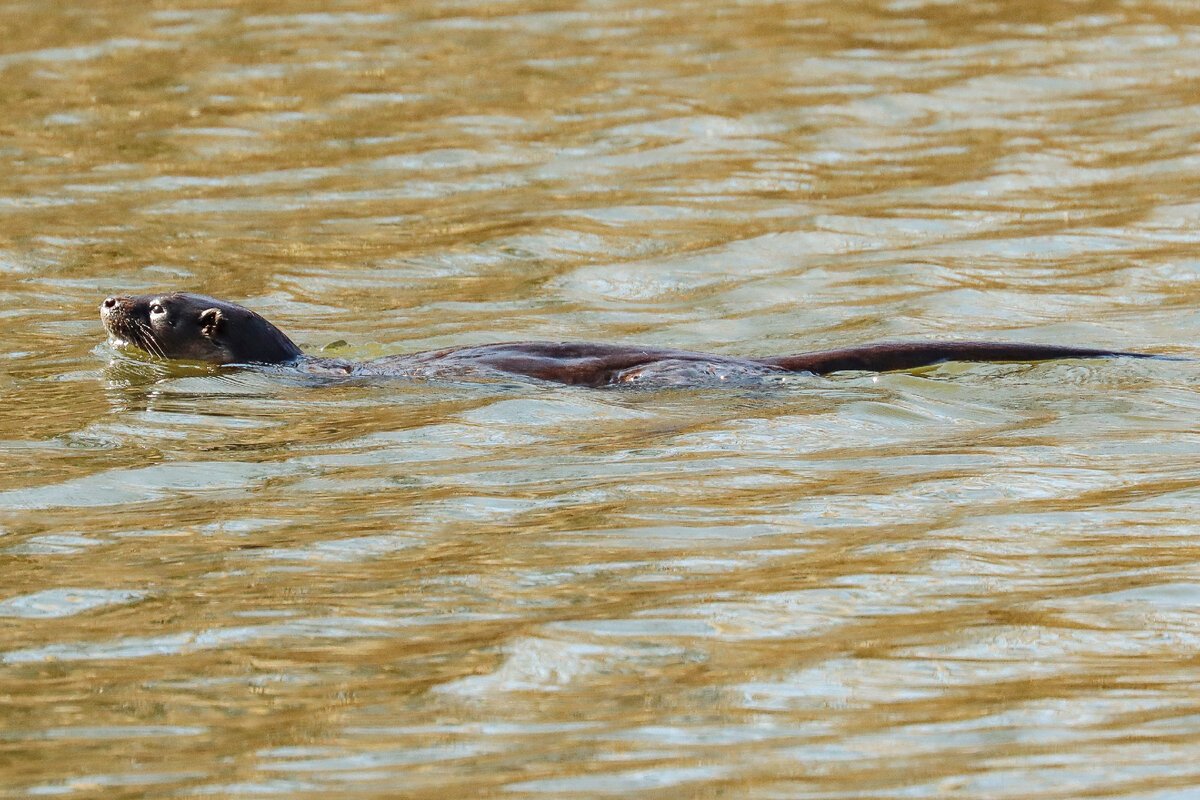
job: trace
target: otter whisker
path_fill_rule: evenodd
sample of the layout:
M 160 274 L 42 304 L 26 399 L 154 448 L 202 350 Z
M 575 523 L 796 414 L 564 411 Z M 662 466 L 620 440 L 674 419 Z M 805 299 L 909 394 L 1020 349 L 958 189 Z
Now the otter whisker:
M 131 320 L 133 323 L 133 330 L 136 334 L 136 344 L 143 349 L 152 354 L 160 358 L 166 359 L 167 357 L 161 346 L 156 340 L 152 329 L 145 323 L 139 320 Z

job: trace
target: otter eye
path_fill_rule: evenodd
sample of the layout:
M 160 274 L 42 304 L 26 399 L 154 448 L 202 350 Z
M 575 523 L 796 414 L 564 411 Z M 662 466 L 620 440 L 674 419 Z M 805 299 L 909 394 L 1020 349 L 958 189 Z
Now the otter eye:
M 160 315 L 166 312 L 164 306 L 160 303 L 155 302 L 150 307 L 150 313 L 153 315 Z

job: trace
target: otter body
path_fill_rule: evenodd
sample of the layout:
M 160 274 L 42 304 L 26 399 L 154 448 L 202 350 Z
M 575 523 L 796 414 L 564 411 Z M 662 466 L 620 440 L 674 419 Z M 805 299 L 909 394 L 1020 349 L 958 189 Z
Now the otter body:
M 230 302 L 192 293 L 109 297 L 101 304 L 101 317 L 113 344 L 135 346 L 158 357 L 225 364 L 335 365 L 335 372 L 357 375 L 456 379 L 511 374 L 571 385 L 599 387 L 640 382 L 698 384 L 799 373 L 820 374 L 849 370 L 879 372 L 912 369 L 948 361 L 1017 362 L 1067 358 L 1123 357 L 1157 358 L 1152 354 L 1066 346 L 975 341 L 883 343 L 794 355 L 747 358 L 664 348 L 594 343 L 521 342 L 458 347 L 392 357 L 362 363 L 333 361 L 308 357 L 280 330 L 255 312 Z

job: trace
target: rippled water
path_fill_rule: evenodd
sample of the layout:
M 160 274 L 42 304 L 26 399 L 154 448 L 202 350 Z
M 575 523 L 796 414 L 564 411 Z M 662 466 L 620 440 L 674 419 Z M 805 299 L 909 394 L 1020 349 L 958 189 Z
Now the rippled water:
M 104 343 L 96 306 L 108 292 L 178 288 L 230 297 L 269 315 L 312 351 L 365 359 L 430 347 L 529 338 L 625 341 L 755 356 L 894 338 L 995 338 L 1196 354 L 1200 292 L 1200 10 L 1175 2 L 562 4 L 463 1 L 402 5 L 249 2 L 223 6 L 136 3 L 6 4 L 0 14 L 0 358 L 0 546 L 7 566 L 0 601 L 0 793 L 6 796 L 450 797 L 1194 797 L 1200 782 L 1200 524 L 1200 378 L 1194 363 L 1111 361 L 946 366 L 912 373 L 804 378 L 737 390 L 597 391 L 524 383 L 327 382 L 297 375 L 208 370 L 117 353 Z

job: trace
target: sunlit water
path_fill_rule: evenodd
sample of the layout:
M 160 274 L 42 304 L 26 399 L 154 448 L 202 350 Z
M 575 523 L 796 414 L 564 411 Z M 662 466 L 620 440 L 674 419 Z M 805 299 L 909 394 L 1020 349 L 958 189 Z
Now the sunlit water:
M 0 358 L 0 544 L 6 569 L 0 600 L 0 792 L 13 797 L 1055 797 L 1190 798 L 1200 784 L 1200 435 L 1200 374 L 1192 362 L 1110 361 L 945 366 L 909 374 L 829 376 L 723 390 L 599 391 L 525 383 L 336 382 L 283 373 L 207 370 L 120 354 L 104 343 L 96 308 L 106 293 L 180 287 L 245 301 L 316 352 L 362 360 L 424 348 L 526 338 L 623 341 L 755 356 L 894 338 L 995 338 L 1196 354 L 1200 328 L 1200 14 L 1185 3 L 722 3 L 661 5 L 446 2 L 403 5 L 236 4 L 10 4 L 0 8 Z

